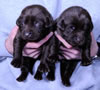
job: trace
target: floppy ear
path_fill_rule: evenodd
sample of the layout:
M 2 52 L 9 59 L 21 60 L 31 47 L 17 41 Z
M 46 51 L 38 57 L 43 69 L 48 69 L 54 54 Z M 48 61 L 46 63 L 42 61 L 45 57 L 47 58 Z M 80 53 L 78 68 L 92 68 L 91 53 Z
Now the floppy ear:
M 57 21 L 57 26 L 59 29 L 64 30 L 65 22 L 64 24 L 64 19 L 59 19 L 55 20 Z
M 51 27 L 53 23 L 53 19 L 52 16 L 46 16 L 46 22 L 45 27 L 47 28 Z
M 94 26 L 93 25 L 92 21 L 90 21 L 89 26 L 90 33 L 92 31 Z
M 23 17 L 21 15 L 17 20 L 16 22 L 17 26 L 21 26 L 23 23 Z

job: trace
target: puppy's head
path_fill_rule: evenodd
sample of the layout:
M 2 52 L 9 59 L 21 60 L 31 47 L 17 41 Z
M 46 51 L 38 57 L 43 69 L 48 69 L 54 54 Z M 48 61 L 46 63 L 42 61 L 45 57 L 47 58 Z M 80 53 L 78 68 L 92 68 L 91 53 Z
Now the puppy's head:
M 30 5 L 32 6 L 28 6 L 22 10 L 21 14 L 17 20 L 16 23 L 19 27 L 20 33 L 21 38 L 28 41 L 38 41 L 45 37 L 50 31 L 50 29 L 49 29 L 52 24 L 53 20 L 52 16 L 50 14 L 43 6 L 39 5 Z
M 71 7 L 65 10 L 60 16 L 57 20 L 57 31 L 67 42 L 73 46 L 80 46 L 84 44 L 88 38 L 89 36 L 90 38 L 90 32 L 92 31 L 93 27 L 93 26 L 90 15 L 89 14 L 87 11 L 88 10 L 86 10 L 81 7 L 77 6 L 72 6 L 74 7 Z

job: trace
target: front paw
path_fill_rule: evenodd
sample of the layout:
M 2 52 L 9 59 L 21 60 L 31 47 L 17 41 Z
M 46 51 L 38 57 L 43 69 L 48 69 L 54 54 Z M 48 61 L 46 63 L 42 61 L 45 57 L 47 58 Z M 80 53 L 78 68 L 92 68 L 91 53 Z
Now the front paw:
M 51 72 L 48 72 L 47 79 L 51 81 L 54 81 L 55 79 L 55 74 Z
M 55 56 L 48 56 L 50 57 L 46 60 L 51 63 L 55 63 L 57 60 L 56 54 Z
M 83 66 L 87 66 L 93 63 L 91 62 L 93 61 L 88 61 L 90 60 L 86 61 L 82 61 L 81 65 Z
M 13 59 L 11 63 L 11 65 L 12 65 L 17 68 L 19 68 L 21 65 L 21 60 L 17 59 Z
M 56 59 L 54 58 L 48 58 L 48 60 L 47 61 L 51 63 L 55 63 L 56 61 Z
M 38 71 L 37 71 L 34 77 L 36 80 L 42 80 L 42 73 Z
M 71 86 L 71 85 L 70 81 L 65 79 L 65 80 L 62 81 L 63 85 L 67 86 L 67 87 Z
M 49 72 L 50 70 L 48 66 L 49 65 L 44 64 L 40 64 L 38 68 L 38 71 L 43 73 L 44 72 Z
M 26 80 L 28 73 L 27 72 L 23 72 L 16 80 L 20 82 L 24 81 L 25 80 Z

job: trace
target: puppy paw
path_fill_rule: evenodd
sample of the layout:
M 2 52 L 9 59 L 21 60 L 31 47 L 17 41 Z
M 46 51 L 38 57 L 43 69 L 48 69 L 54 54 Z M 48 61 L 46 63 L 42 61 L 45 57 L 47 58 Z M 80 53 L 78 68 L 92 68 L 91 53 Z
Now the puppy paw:
M 54 58 L 50 58 L 49 57 L 48 62 L 53 63 L 57 62 L 56 61 Z
M 38 71 L 43 73 L 44 72 L 49 72 L 50 71 L 48 65 L 44 64 L 40 64 L 38 68 Z
M 17 68 L 19 68 L 21 65 L 21 60 L 17 59 L 13 59 L 11 63 L 11 65 L 12 65 Z
M 67 87 L 71 86 L 71 85 L 70 81 L 65 79 L 65 80 L 62 81 L 63 85 L 67 86 Z
M 50 57 L 46 60 L 51 63 L 55 63 L 57 61 L 57 57 L 55 56 L 48 56 Z
M 51 81 L 54 81 L 55 79 L 55 75 L 49 72 L 47 76 L 47 79 Z
M 25 80 L 26 80 L 28 73 L 22 73 L 16 80 L 20 82 L 21 82 Z
M 42 80 L 42 73 L 38 71 L 37 71 L 34 77 L 36 80 Z
M 87 66 L 93 63 L 92 62 L 92 61 L 82 61 L 81 65 L 83 66 Z

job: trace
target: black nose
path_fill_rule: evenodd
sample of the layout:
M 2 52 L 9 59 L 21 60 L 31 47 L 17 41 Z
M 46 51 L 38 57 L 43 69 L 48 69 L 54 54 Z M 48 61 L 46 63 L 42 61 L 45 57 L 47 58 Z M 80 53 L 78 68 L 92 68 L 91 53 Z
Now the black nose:
M 27 37 L 31 37 L 32 36 L 32 32 L 25 32 L 25 36 Z

